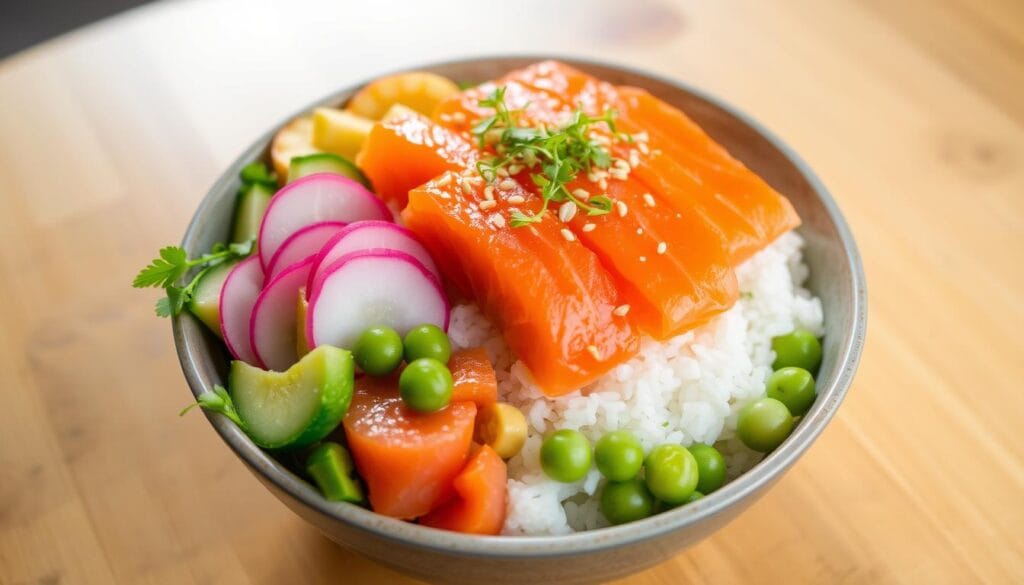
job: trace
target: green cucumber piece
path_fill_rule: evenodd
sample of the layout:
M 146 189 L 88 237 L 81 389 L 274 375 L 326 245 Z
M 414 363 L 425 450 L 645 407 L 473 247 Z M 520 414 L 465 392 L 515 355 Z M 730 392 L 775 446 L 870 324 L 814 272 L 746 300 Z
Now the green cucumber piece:
M 232 238 L 232 243 L 243 243 L 256 238 L 265 211 L 274 192 L 273 188 L 263 183 L 252 183 L 243 186 L 239 193 L 236 205 Z
M 249 435 L 259 446 L 270 449 L 307 446 L 321 440 L 337 427 L 348 408 L 352 398 L 354 378 L 353 358 L 349 351 L 329 346 L 319 346 L 284 372 L 266 371 L 237 360 L 231 363 L 228 388 L 239 416 Z
M 340 444 L 332 442 L 325 442 L 312 451 L 306 461 L 306 471 L 313 479 L 326 499 L 332 501 L 343 501 L 357 503 L 363 501 L 363 493 L 358 481 L 353 477 L 354 473 L 353 463 L 349 452 Z
M 199 278 L 188 304 L 188 309 L 213 332 L 221 336 L 219 313 L 219 305 L 221 290 L 226 277 L 234 266 L 236 262 L 226 262 L 205 270 Z
M 331 173 L 340 174 L 357 181 L 370 188 L 369 181 L 356 165 L 350 161 L 338 155 L 330 153 L 316 153 L 307 155 L 291 158 L 288 176 L 288 182 L 292 182 L 299 178 L 316 173 Z

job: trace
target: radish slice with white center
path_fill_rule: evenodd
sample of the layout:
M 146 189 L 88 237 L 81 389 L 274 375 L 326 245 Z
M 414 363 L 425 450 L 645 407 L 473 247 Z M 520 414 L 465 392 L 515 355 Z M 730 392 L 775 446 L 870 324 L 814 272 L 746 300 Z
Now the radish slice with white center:
M 301 289 L 307 280 L 312 258 L 307 258 L 286 268 L 266 284 L 256 300 L 250 318 L 250 342 L 259 366 L 265 369 L 284 371 L 298 361 L 297 344 L 297 299 Z
M 260 260 L 264 268 L 268 267 L 271 259 L 287 238 L 305 226 L 326 221 L 337 221 L 350 223 L 361 220 L 392 220 L 393 216 L 382 201 L 358 182 L 342 175 L 330 173 L 318 173 L 303 177 L 285 186 L 274 195 L 266 210 L 259 230 L 258 241 Z
M 252 256 L 237 263 L 226 278 L 222 287 L 219 302 L 219 315 L 222 337 L 229 351 L 234 358 L 253 365 L 258 365 L 258 361 L 250 343 L 249 326 L 252 310 L 263 286 L 264 278 L 263 271 L 258 257 Z
M 285 240 L 270 260 L 265 271 L 267 282 L 284 269 L 311 256 L 316 255 L 327 242 L 347 225 L 343 222 L 329 221 L 315 223 L 301 228 Z
M 393 223 L 381 221 L 361 221 L 350 224 L 325 243 L 313 265 L 307 287 L 307 294 L 311 294 L 321 267 L 326 268 L 345 255 L 361 250 L 382 249 L 404 252 L 412 256 L 440 280 L 440 274 L 431 256 L 408 229 Z
M 414 257 L 404 252 L 378 249 L 350 253 L 322 269 L 322 274 L 310 296 L 307 318 L 307 337 L 312 347 L 325 344 L 343 348 L 351 348 L 361 333 L 370 326 L 389 326 L 403 336 L 413 327 L 424 324 L 433 324 L 447 331 L 449 316 L 449 304 L 438 279 Z

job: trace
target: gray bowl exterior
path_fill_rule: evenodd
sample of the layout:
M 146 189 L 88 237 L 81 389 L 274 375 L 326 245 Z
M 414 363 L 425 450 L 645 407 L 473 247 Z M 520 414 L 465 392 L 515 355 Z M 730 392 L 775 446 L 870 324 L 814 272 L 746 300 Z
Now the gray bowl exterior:
M 799 230 L 807 242 L 805 257 L 810 267 L 809 288 L 822 300 L 825 318 L 824 355 L 817 381 L 819 398 L 785 443 L 747 473 L 700 501 L 638 522 L 578 534 L 544 537 L 483 537 L 440 531 L 380 516 L 358 506 L 325 501 L 316 490 L 256 446 L 224 416 L 206 413 L 212 425 L 250 470 L 275 496 L 337 543 L 412 575 L 434 581 L 479 585 L 540 582 L 580 583 L 603 581 L 632 573 L 667 559 L 725 525 L 772 485 L 813 442 L 834 414 L 849 387 L 860 358 L 866 331 L 866 291 L 860 258 L 849 229 L 827 190 L 800 158 L 762 126 L 715 98 L 683 84 L 626 68 L 574 59 L 561 59 L 608 81 L 642 87 L 684 111 L 726 148 L 792 201 L 804 222 Z M 202 202 L 185 235 L 182 245 L 193 255 L 228 237 L 241 166 L 266 155 L 273 130 L 254 143 L 218 180 Z M 225 382 L 228 358 L 220 342 L 189 314 L 183 314 L 173 320 L 175 342 L 185 376 L 195 396 Z M 467 60 L 420 67 L 457 80 L 482 81 L 546 57 L 501 57 Z M 357 85 L 319 101 L 315 105 L 338 105 L 349 97 Z

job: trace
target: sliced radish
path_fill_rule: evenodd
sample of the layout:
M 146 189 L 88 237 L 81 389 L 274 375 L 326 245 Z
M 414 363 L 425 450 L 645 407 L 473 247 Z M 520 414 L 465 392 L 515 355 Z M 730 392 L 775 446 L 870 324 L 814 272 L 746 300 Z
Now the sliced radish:
M 447 330 L 449 314 L 448 301 L 437 278 L 414 257 L 404 252 L 378 249 L 350 253 L 322 269 L 322 274 L 310 296 L 307 318 L 307 337 L 312 347 L 325 344 L 343 348 L 351 348 L 358 337 L 366 328 L 378 325 L 390 326 L 403 336 L 413 327 L 423 324 L 433 324 Z
M 299 229 L 284 241 L 270 260 L 265 271 L 267 281 L 271 280 L 278 273 L 289 266 L 318 253 L 325 243 L 346 226 L 345 222 L 327 221 L 312 224 Z
M 297 300 L 301 288 L 305 285 L 313 258 L 309 257 L 286 268 L 266 284 L 256 300 L 251 313 L 249 331 L 249 339 L 259 366 L 265 369 L 284 371 L 298 361 L 296 338 Z
M 337 233 L 323 245 L 318 257 L 314 262 L 307 287 L 308 295 L 313 289 L 321 267 L 326 268 L 342 257 L 356 251 L 375 249 L 393 250 L 407 253 L 416 259 L 440 280 L 440 275 L 431 256 L 408 229 L 393 223 L 376 220 L 353 222 Z
M 328 173 L 317 173 L 300 178 L 279 190 L 271 200 L 265 212 L 259 231 L 258 244 L 261 263 L 265 268 L 286 239 L 303 227 L 325 221 L 337 221 L 349 223 L 361 220 L 393 220 L 392 214 L 377 197 L 358 182 L 338 174 Z
M 258 257 L 252 256 L 238 263 L 227 276 L 222 287 L 219 302 L 219 317 L 222 336 L 229 351 L 233 357 L 253 365 L 258 365 L 258 361 L 251 345 L 249 332 L 250 315 L 262 288 L 264 280 L 263 271 Z

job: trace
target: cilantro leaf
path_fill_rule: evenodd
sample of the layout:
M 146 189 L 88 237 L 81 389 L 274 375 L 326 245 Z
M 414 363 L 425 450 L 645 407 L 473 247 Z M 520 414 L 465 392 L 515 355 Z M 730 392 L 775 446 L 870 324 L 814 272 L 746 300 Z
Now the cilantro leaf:
M 152 262 L 139 272 L 133 281 L 133 287 L 139 288 L 154 287 L 163 287 L 170 286 L 182 276 L 187 268 L 187 253 L 182 248 L 174 246 L 163 247 L 159 252 L 159 257 L 151 261 Z

